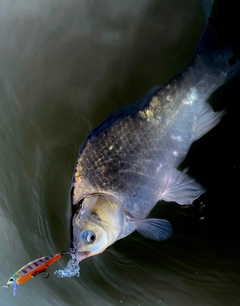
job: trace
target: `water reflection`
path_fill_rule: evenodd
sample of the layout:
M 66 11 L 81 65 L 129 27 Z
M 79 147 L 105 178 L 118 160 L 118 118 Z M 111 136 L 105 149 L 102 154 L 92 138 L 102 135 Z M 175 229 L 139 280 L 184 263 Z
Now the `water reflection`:
M 204 26 L 204 19 L 201 2 L 188 0 L 174 1 L 174 6 L 165 0 L 157 1 L 145 0 L 101 1 L 58 0 L 28 1 L 0 0 L 0 104 L 0 158 L 1 162 L 0 175 L 0 226 L 1 230 L 0 283 L 5 284 L 9 276 L 29 261 L 39 257 L 67 249 L 69 245 L 69 190 L 73 168 L 79 147 L 90 130 L 103 120 L 110 112 L 136 99 L 154 84 L 165 82 L 181 69 L 190 59 Z M 53 274 L 55 269 L 64 268 L 69 258 L 63 258 L 49 269 L 50 275 L 49 279 L 39 276 L 20 287 L 16 299 L 9 290 L 0 289 L 0 305 L 100 305 L 219 305 L 235 305 L 240 301 L 239 286 L 239 244 L 231 237 L 230 222 L 224 224 L 226 228 L 213 230 L 218 223 L 214 219 L 209 231 L 200 231 L 193 218 L 180 215 L 170 208 L 168 214 L 175 225 L 175 234 L 172 239 L 159 243 L 145 239 L 137 234 L 118 242 L 101 255 L 91 258 L 81 263 L 81 274 L 80 278 L 58 279 Z M 209 162 L 209 148 L 201 144 L 195 147 L 194 157 L 201 150 L 198 160 L 204 159 L 203 172 L 195 165 L 198 176 L 211 188 L 211 183 L 217 175 L 212 175 L 218 168 L 218 163 Z M 224 123 L 234 128 L 237 121 L 233 111 Z M 234 193 L 228 204 L 232 209 L 236 198 Z M 227 140 L 229 134 L 221 126 L 220 132 Z M 235 181 L 231 164 L 229 175 Z M 212 192 L 215 197 L 218 192 L 215 186 Z M 218 136 L 216 131 L 210 142 Z M 154 211 L 155 216 L 160 212 Z

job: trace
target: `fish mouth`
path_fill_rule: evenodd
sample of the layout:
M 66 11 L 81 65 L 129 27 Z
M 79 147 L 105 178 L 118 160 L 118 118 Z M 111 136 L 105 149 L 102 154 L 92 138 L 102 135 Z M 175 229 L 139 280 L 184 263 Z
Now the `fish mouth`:
M 80 252 L 73 248 L 69 248 L 71 249 L 68 251 L 63 251 L 59 254 L 64 255 L 71 255 L 73 260 L 77 261 L 78 262 L 79 262 L 88 257 L 89 257 L 90 253 L 90 251 L 86 251 Z
M 72 258 L 78 262 L 79 262 L 88 257 L 89 257 L 90 253 L 89 251 L 79 252 L 80 251 L 76 251 L 71 253 Z

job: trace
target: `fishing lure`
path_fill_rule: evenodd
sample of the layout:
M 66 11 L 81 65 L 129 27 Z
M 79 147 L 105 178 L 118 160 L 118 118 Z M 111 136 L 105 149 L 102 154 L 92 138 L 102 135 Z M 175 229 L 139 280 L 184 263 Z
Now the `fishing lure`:
M 17 292 L 18 288 L 18 286 L 41 273 L 46 272 L 47 274 L 48 275 L 44 278 L 49 278 L 49 273 L 46 271 L 49 266 L 62 257 L 62 255 L 69 254 L 71 253 L 69 252 L 63 252 L 53 255 L 45 256 L 37 259 L 31 262 L 24 266 L 12 275 L 8 281 L 6 285 L 2 286 L 2 288 L 8 288 L 9 286 L 13 286 L 13 295 L 15 296 Z

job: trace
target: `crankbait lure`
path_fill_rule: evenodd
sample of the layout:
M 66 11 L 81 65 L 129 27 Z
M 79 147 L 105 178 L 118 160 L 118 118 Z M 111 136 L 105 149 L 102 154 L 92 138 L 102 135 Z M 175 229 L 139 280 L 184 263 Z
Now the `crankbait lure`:
M 8 288 L 9 286 L 13 286 L 13 295 L 15 296 L 17 292 L 18 288 L 18 286 L 41 273 L 45 272 L 48 274 L 45 278 L 49 277 L 49 273 L 46 271 L 49 266 L 62 257 L 62 255 L 69 254 L 71 253 L 69 252 L 62 252 L 54 255 L 45 256 L 37 259 L 31 262 L 24 266 L 12 275 L 8 281 L 6 285 L 2 286 L 2 288 Z

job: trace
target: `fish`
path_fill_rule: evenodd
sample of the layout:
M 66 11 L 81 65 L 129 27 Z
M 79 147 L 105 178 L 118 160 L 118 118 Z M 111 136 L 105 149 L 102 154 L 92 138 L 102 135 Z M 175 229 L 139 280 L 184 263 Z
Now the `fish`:
M 41 273 L 46 272 L 47 274 L 48 275 L 44 278 L 50 277 L 47 271 L 48 267 L 58 260 L 65 254 L 70 254 L 70 252 L 62 252 L 54 255 L 45 256 L 37 259 L 31 262 L 30 262 L 21 268 L 10 277 L 6 285 L 2 286 L 2 288 L 7 288 L 10 286 L 14 287 L 13 288 L 13 295 L 16 296 L 18 290 L 18 286 L 38 275 Z
M 240 57 L 235 48 L 233 42 L 226 39 L 226 32 L 232 33 L 231 24 L 227 22 L 223 10 L 217 19 L 209 18 L 193 58 L 185 68 L 165 85 L 154 86 L 139 100 L 113 113 L 97 127 L 92 130 L 79 150 L 73 173 L 70 194 L 70 199 L 72 207 L 71 226 L 71 245 L 73 258 L 79 262 L 87 258 L 101 253 L 118 240 L 126 237 L 136 230 L 145 237 L 159 241 L 167 239 L 172 236 L 173 228 L 168 220 L 157 218 L 148 218 L 149 213 L 160 201 L 175 202 L 181 205 L 190 205 L 206 191 L 202 184 L 178 168 L 185 158 L 192 143 L 207 133 L 218 124 L 226 111 L 214 111 L 207 101 L 210 95 L 218 88 L 240 73 Z

